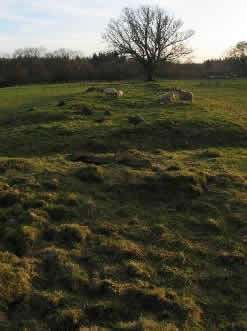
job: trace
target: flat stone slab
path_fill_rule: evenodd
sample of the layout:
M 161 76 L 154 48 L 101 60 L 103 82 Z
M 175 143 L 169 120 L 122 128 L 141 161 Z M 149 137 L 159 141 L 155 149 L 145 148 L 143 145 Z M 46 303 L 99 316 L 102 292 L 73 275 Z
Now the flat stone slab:
M 104 164 L 108 164 L 115 163 L 115 159 L 113 156 L 103 157 L 90 155 L 84 154 L 80 154 L 82 155 L 79 155 L 72 157 L 72 161 L 75 162 L 82 162 L 95 164 L 99 165 Z
M 135 168 L 151 168 L 152 166 L 151 162 L 149 160 L 145 159 L 131 159 L 126 158 L 128 159 L 122 159 L 117 162 L 120 164 L 121 164 Z
M 138 169 L 147 168 L 152 168 L 152 164 L 148 159 L 130 158 L 124 158 L 118 159 L 113 155 L 101 156 L 85 154 L 80 154 L 78 155 L 72 156 L 71 159 L 74 162 L 81 162 L 98 165 L 111 164 L 116 164 L 123 165 L 131 167 Z

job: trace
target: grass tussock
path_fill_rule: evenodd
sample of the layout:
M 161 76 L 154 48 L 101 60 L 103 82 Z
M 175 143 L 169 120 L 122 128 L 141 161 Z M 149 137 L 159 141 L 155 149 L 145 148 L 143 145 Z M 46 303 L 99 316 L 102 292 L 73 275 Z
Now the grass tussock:
M 21 263 L 21 260 L 12 254 L 7 252 L 0 254 L 0 304 L 1 310 L 6 311 L 13 305 L 21 303 L 24 299 L 31 291 L 31 276 L 29 272 L 25 269 L 25 265 Z

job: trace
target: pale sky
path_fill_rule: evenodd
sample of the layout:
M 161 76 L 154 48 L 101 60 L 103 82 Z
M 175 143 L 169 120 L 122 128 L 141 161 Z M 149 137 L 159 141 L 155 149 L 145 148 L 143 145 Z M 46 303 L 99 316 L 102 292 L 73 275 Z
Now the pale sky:
M 0 53 L 11 53 L 17 48 L 42 46 L 51 51 L 60 48 L 67 48 L 82 51 L 85 56 L 106 49 L 101 36 L 110 18 L 118 18 L 123 7 L 136 7 L 147 4 L 160 6 L 184 22 L 184 30 L 193 29 L 195 34 L 190 41 L 190 45 L 194 50 L 194 60 L 201 61 L 210 58 L 222 56 L 225 51 L 239 41 L 247 40 L 247 25 L 246 21 L 247 5 L 247 0 L 150 0 L 37 0 L 0 0 Z

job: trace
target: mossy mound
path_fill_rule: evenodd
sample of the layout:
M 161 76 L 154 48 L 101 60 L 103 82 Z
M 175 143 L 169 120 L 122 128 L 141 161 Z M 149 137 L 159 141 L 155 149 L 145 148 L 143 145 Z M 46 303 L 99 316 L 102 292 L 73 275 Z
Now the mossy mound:
M 193 171 L 190 171 L 186 169 L 182 170 L 169 170 L 158 169 L 155 173 L 150 173 L 145 176 L 138 175 L 135 184 L 129 184 L 136 187 L 136 189 L 140 189 L 145 191 L 150 190 L 155 198 L 155 194 L 163 194 L 164 200 L 170 200 L 177 199 L 178 202 L 185 197 L 198 197 L 207 191 L 207 174 Z
M 105 181 L 104 180 L 104 172 L 102 167 L 98 166 L 89 166 L 81 168 L 77 171 L 76 175 L 81 181 L 90 182 L 96 182 L 96 183 Z
M 60 286 L 64 287 L 68 290 L 73 291 L 73 292 L 83 288 L 87 284 L 88 276 L 87 271 L 82 268 L 76 263 L 72 261 L 67 251 L 63 249 L 60 249 L 51 247 L 42 251 L 42 264 L 44 272 L 44 276 L 46 279 L 50 279 L 52 286 Z
M 33 161 L 27 159 L 21 158 L 9 158 L 7 159 L 5 158 L 0 160 L 0 173 L 4 173 L 9 170 L 15 170 L 24 173 L 29 173 L 33 172 L 38 169 L 37 163 L 36 163 Z
M 56 237 L 62 242 L 66 244 L 66 246 L 75 244 L 82 241 L 86 239 L 90 232 L 89 228 L 86 226 L 81 226 L 78 224 L 61 224 L 57 229 L 57 233 Z
M 106 239 L 101 242 L 99 247 L 95 249 L 102 254 L 109 256 L 109 254 L 114 261 L 118 261 L 127 258 L 137 258 L 141 259 L 143 258 L 145 254 L 143 249 L 144 248 L 134 242 L 129 240 Z
M 176 193 L 179 195 L 188 194 L 193 196 L 197 196 L 203 193 L 207 186 L 207 176 L 203 173 L 190 172 L 185 170 L 174 172 L 168 171 L 170 172 L 162 172 L 157 176 L 156 180 L 158 187 L 159 185 L 166 191 Z

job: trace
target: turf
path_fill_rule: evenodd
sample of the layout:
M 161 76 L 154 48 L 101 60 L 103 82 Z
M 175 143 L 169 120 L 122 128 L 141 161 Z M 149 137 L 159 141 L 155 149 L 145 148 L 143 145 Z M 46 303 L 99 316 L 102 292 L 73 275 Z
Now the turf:
M 101 82 L 78 84 L 40 85 L 0 89 L 0 330 L 89 330 L 94 331 L 123 330 L 210 331 L 223 330 L 228 331 L 247 330 L 247 264 L 246 260 L 247 228 L 246 210 L 247 206 L 247 116 L 246 79 L 217 81 L 156 81 L 151 83 L 138 81 L 105 83 Z M 178 87 L 193 92 L 193 103 L 178 100 L 168 105 L 159 105 L 157 97 L 171 87 Z M 124 91 L 124 96 L 120 98 L 105 96 L 97 91 L 86 93 L 88 87 L 115 87 Z M 144 120 L 136 126 L 128 122 L 128 116 L 138 115 Z

